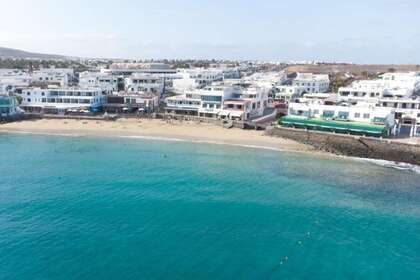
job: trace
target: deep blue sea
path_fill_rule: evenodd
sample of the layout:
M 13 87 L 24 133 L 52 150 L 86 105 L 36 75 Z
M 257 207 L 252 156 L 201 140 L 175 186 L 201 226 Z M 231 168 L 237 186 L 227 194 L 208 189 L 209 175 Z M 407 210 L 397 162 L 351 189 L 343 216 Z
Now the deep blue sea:
M 0 134 L 0 279 L 291 279 L 420 279 L 420 175 L 410 171 L 404 171 L 360 161 L 218 145 L 132 139 L 112 139 Z

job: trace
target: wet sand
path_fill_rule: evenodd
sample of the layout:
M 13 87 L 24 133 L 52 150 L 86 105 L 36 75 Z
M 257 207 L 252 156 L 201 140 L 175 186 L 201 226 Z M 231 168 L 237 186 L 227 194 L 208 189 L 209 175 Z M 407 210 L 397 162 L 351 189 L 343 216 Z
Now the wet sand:
M 310 146 L 301 144 L 292 140 L 285 139 L 266 136 L 263 131 L 245 130 L 233 128 L 234 129 L 227 129 L 213 124 L 201 123 L 190 121 L 173 121 L 138 119 L 120 119 L 116 121 L 112 121 L 48 119 L 41 119 L 9 123 L 0 125 L 0 132 L 9 132 L 64 135 L 91 136 L 116 137 L 131 137 L 165 139 L 212 143 L 219 144 L 236 145 L 288 151 L 305 152 L 317 152 Z

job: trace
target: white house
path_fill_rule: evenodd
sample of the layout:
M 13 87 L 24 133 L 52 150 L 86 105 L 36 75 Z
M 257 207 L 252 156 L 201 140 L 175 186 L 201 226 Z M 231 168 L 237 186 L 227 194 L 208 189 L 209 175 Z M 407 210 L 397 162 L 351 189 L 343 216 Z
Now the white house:
M 118 91 L 119 79 L 119 78 L 111 73 L 101 72 L 90 72 L 86 71 L 79 74 L 79 86 L 83 88 L 100 88 L 108 94 L 110 94 Z
M 235 68 L 225 67 L 226 68 L 222 68 L 221 70 L 223 74 L 223 79 L 238 79 L 242 76 L 241 75 L 239 68 Z
M 220 86 L 208 86 L 202 89 L 187 90 L 184 94 L 166 98 L 166 111 L 169 113 L 193 115 L 202 117 L 217 118 L 223 109 L 223 101 L 230 98 L 234 98 L 235 94 L 241 91 L 237 88 L 231 87 Z
M 290 101 L 298 98 L 302 96 L 302 94 L 305 90 L 301 87 L 295 86 L 282 85 L 284 86 L 276 86 L 275 89 L 274 98 L 275 100 L 279 100 Z
M 223 81 L 224 77 L 224 71 L 219 69 L 213 69 L 195 68 L 193 69 L 178 69 L 179 79 L 173 80 L 173 87 L 175 92 L 182 93 L 187 90 L 199 88 L 203 88 L 215 82 L 219 81 Z
M 325 74 L 324 74 L 302 73 L 297 73 L 297 77 L 293 80 L 292 85 L 295 86 L 303 88 L 305 92 L 310 93 L 324 93 L 329 91 L 329 87 L 330 83 L 329 76 Z
M 138 92 L 153 93 L 157 93 L 162 94 L 164 90 L 164 82 L 163 78 L 153 74 L 135 73 L 129 77 L 125 79 L 125 87 L 127 92 Z
M 352 82 L 352 86 L 340 88 L 338 94 L 338 99 L 354 102 L 368 102 L 377 107 L 390 108 L 394 110 L 396 119 L 406 120 L 409 119 L 414 123 L 420 123 L 420 96 L 417 95 L 420 89 L 420 72 L 409 72 L 407 73 L 385 73 L 375 80 L 364 80 Z
M 247 121 L 264 115 L 264 110 L 268 104 L 268 92 L 265 88 L 250 87 L 244 88 L 235 92 L 233 98 L 227 99 L 223 102 L 223 111 L 220 112 L 220 117 L 224 118 Z
M 420 91 L 420 72 L 411 72 L 407 73 L 385 73 L 375 80 L 362 80 L 353 82 L 351 86 L 340 88 L 338 93 L 341 98 L 351 100 L 370 100 L 374 101 L 380 98 L 409 98 Z
M 223 109 L 223 103 L 226 99 L 230 99 L 235 97 L 235 95 L 240 93 L 240 89 L 235 87 L 213 86 L 208 86 L 203 89 L 196 90 L 197 94 L 201 96 L 201 105 L 198 111 L 199 116 L 213 118 L 217 118 Z
M 32 83 L 33 77 L 29 74 L 21 70 L 7 69 L 0 69 L 0 94 L 5 94 L 9 92 L 13 92 L 18 88 L 27 87 Z
M 189 115 L 198 116 L 198 112 L 201 106 L 201 98 L 200 94 L 193 91 L 189 91 L 181 95 L 178 95 L 166 98 L 165 103 L 166 103 L 165 112 L 171 114 Z
M 69 68 L 41 68 L 43 69 L 33 71 L 32 74 L 34 84 L 35 83 L 54 84 L 61 86 L 61 87 L 68 86 L 70 82 L 74 80 L 74 70 Z

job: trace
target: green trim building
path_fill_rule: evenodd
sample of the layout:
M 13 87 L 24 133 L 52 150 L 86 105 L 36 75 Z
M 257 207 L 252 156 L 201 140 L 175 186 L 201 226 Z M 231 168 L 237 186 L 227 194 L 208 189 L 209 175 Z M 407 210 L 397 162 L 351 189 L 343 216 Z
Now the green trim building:
M 371 124 L 349 121 L 330 120 L 326 119 L 315 118 L 311 118 L 296 116 L 286 116 L 280 119 L 279 124 L 285 127 L 301 128 L 304 129 L 322 131 L 357 135 L 361 135 L 377 137 L 385 137 L 389 136 L 390 129 L 385 125 L 375 124 Z

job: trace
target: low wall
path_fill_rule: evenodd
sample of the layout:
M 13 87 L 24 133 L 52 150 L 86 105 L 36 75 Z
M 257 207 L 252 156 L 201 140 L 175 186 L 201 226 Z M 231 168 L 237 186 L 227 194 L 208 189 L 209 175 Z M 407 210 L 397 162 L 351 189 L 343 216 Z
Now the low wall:
M 31 115 L 23 114 L 17 114 L 19 115 L 15 115 L 6 117 L 0 117 L 0 123 L 5 122 L 12 122 L 21 121 L 25 120 L 38 119 L 39 117 Z
M 311 131 L 299 129 L 277 127 L 275 128 L 270 127 L 265 132 L 267 135 L 289 139 L 312 146 L 319 150 L 330 152 L 336 154 L 364 158 L 380 159 L 397 162 L 403 162 L 418 165 L 420 165 L 420 145 L 400 143 L 391 140 L 338 134 L 323 132 Z

